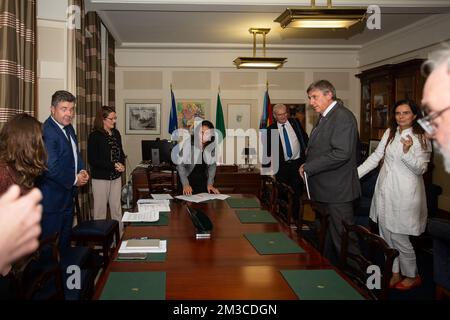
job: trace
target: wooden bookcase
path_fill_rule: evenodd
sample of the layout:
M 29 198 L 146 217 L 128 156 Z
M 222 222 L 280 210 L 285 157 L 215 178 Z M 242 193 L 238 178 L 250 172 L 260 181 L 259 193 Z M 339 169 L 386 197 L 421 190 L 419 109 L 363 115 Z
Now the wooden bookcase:
M 384 132 L 388 127 L 392 112 L 392 108 L 396 101 L 407 98 L 414 100 L 419 106 L 422 96 L 422 91 L 425 79 L 421 74 L 420 69 L 423 59 L 415 59 L 397 64 L 389 64 L 363 71 L 362 73 L 355 75 L 361 80 L 361 92 L 360 135 L 361 141 L 367 143 L 373 139 L 381 139 Z

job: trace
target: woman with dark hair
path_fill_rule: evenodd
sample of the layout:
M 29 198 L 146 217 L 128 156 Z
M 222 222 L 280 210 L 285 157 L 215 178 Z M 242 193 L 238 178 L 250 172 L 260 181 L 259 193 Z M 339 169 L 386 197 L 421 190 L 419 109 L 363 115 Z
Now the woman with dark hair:
M 216 169 L 216 165 L 214 157 L 215 149 L 210 150 L 212 158 L 208 157 L 208 153 L 205 153 L 205 149 L 214 141 L 214 126 L 209 120 L 203 120 L 200 125 L 197 125 L 194 129 L 194 136 L 191 140 L 191 155 L 189 163 L 182 163 L 176 166 L 183 188 L 183 195 L 190 195 L 198 193 L 206 193 L 204 192 L 219 194 L 219 190 L 214 187 L 214 181 Z M 195 157 L 197 153 L 198 157 L 196 159 Z
M 10 187 L 15 184 L 19 186 L 21 195 L 27 194 L 34 188 L 36 179 L 46 170 L 47 155 L 42 136 L 43 136 L 42 125 L 37 119 L 25 113 L 21 113 L 14 116 L 5 124 L 0 133 L 0 197 L 7 192 Z M 15 292 L 15 288 L 12 281 L 11 275 L 7 276 L 12 265 L 6 265 L 2 269 L 0 265 L 0 299 L 8 299 L 14 296 Z
M 42 125 L 37 119 L 27 114 L 23 113 L 16 115 L 6 123 L 0 133 L 0 195 L 6 192 L 9 187 L 14 184 L 19 185 L 22 195 L 29 192 L 34 186 L 36 178 L 41 175 L 46 168 L 47 154 L 42 137 Z
M 424 232 L 427 219 L 427 210 L 425 189 L 422 175 L 426 172 L 431 153 L 431 144 L 426 138 L 423 130 L 416 121 L 423 116 L 413 101 L 406 99 L 397 102 L 394 106 L 390 126 L 384 134 L 374 153 L 362 164 L 358 168 L 358 173 L 360 178 L 376 167 L 382 161 L 382 166 L 376 184 L 370 211 L 370 217 L 373 221 L 378 222 L 380 235 L 385 239 L 389 246 L 399 250 L 399 257 L 395 259 L 393 266 L 393 275 L 390 281 L 390 286 L 402 290 L 407 290 L 421 285 L 421 279 L 418 273 L 414 249 L 409 239 L 409 235 L 417 236 Z
M 121 175 L 125 170 L 124 164 L 125 156 L 122 147 L 121 136 L 115 125 L 117 118 L 115 110 L 111 107 L 107 106 L 103 106 L 97 113 L 94 122 L 94 127 L 88 138 L 88 161 L 90 166 L 92 179 L 92 187 L 94 202 L 94 219 L 106 219 L 107 205 L 109 203 L 111 218 L 119 221 L 120 229 L 122 231 L 121 190 Z

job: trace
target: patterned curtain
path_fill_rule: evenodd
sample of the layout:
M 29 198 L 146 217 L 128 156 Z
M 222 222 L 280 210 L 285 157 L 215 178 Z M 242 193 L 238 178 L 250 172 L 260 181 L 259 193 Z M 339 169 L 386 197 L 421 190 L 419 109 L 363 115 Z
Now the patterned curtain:
M 37 57 L 36 50 L 36 0 L 1 0 L 0 3 L 0 116 L 0 128 L 10 118 L 17 113 L 25 112 L 32 115 L 36 115 L 36 85 L 37 87 L 36 74 Z
M 115 107 L 115 41 L 112 35 L 107 30 L 108 36 L 108 71 L 108 106 Z
M 89 134 L 92 130 L 94 118 L 97 111 L 102 106 L 101 65 L 101 20 L 95 12 L 89 12 L 85 15 L 84 0 L 71 0 L 71 4 L 79 6 L 81 10 L 81 29 L 75 30 L 76 66 L 76 94 L 77 98 L 76 117 L 77 134 L 81 153 L 86 166 L 87 166 L 87 142 Z M 92 208 L 92 196 L 90 183 L 79 191 L 79 197 L 81 212 L 83 219 L 90 219 L 90 208 Z

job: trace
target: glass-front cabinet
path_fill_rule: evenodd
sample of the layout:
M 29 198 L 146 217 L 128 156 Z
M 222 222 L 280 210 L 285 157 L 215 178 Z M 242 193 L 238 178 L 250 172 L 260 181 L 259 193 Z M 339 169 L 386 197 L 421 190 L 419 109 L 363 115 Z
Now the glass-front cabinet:
M 420 72 L 420 68 L 423 61 L 421 58 L 412 60 L 397 64 L 390 64 L 367 70 L 357 75 L 361 82 L 361 90 L 360 135 L 361 141 L 367 143 L 371 140 L 380 140 L 384 132 L 389 126 L 389 122 L 392 116 L 392 108 L 396 101 L 407 98 L 414 100 L 419 106 L 421 99 L 424 79 Z

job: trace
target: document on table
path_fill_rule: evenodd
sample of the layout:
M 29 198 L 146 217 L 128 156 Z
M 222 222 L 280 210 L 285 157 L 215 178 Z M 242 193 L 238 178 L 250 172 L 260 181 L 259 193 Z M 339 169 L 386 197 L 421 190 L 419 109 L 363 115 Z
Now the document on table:
M 197 203 L 210 200 L 224 200 L 230 197 L 231 196 L 223 194 L 219 194 L 199 193 L 201 194 L 189 195 L 185 196 L 187 195 L 176 196 L 175 198 L 186 201 L 191 202 Z
M 123 241 L 119 249 L 119 253 L 135 253 L 139 252 L 154 253 L 162 253 L 167 252 L 167 240 L 160 240 L 160 245 L 161 246 L 152 248 L 153 247 L 148 247 L 144 248 L 140 247 L 127 247 L 128 241 Z
M 307 195 L 309 200 L 311 200 L 311 198 L 309 188 L 307 174 L 308 173 L 304 172 L 304 179 L 306 187 Z
M 170 201 L 168 200 L 148 199 L 139 199 L 137 202 L 138 208 L 138 212 L 145 212 L 155 210 L 159 212 L 170 212 Z
M 154 222 L 159 220 L 159 211 L 155 210 L 149 210 L 145 212 L 134 212 L 136 213 L 130 212 L 125 212 L 122 218 L 122 222 Z
M 169 194 L 151 194 L 152 198 L 156 200 L 170 200 L 174 198 Z

